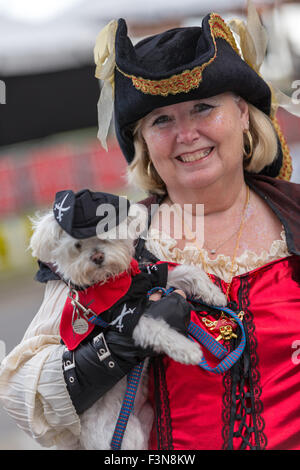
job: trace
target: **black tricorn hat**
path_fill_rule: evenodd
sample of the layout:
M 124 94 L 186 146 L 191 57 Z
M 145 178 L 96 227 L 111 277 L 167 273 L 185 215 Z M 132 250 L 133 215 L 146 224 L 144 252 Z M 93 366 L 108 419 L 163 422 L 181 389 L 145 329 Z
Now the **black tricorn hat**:
M 172 29 L 143 39 L 134 46 L 127 34 L 127 27 L 124 19 L 119 19 L 116 25 L 114 46 L 115 54 L 115 64 L 113 80 L 114 88 L 114 110 L 116 135 L 120 146 L 128 162 L 133 160 L 134 150 L 132 129 L 135 123 L 154 109 L 185 101 L 205 98 L 229 91 L 237 94 L 275 120 L 272 114 L 272 97 L 270 87 L 263 79 L 242 57 L 230 28 L 218 14 L 210 13 L 203 19 L 201 27 L 185 27 Z M 282 134 L 278 130 L 278 124 L 274 121 L 278 137 L 278 156 L 273 164 L 263 169 L 262 173 L 276 177 L 281 173 L 282 178 L 289 179 L 291 168 L 290 157 Z
M 76 193 L 71 190 L 60 191 L 56 193 L 53 209 L 54 217 L 63 230 L 76 239 L 83 239 L 93 237 L 102 233 L 107 232 L 118 225 L 127 217 L 130 205 L 129 199 L 108 193 L 98 192 L 93 192 L 87 189 L 84 189 Z

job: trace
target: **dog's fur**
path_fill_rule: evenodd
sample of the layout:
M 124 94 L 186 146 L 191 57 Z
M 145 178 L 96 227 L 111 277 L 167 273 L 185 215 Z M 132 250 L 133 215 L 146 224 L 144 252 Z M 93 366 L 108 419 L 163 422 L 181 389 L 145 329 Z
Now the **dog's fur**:
M 34 256 L 44 262 L 52 263 L 65 278 L 78 286 L 88 286 L 99 282 L 104 283 L 110 278 L 116 276 L 128 269 L 134 252 L 133 237 L 114 239 L 110 238 L 106 235 L 104 239 L 97 237 L 78 240 L 73 238 L 62 229 L 55 219 L 52 210 L 43 215 L 37 215 L 32 219 L 33 231 L 29 246 Z M 198 344 L 171 328 L 163 318 L 156 320 L 143 314 L 133 332 L 133 338 L 136 344 L 144 348 L 151 347 L 155 352 L 166 354 L 173 359 L 184 364 L 198 364 L 202 358 L 202 352 Z M 120 408 L 126 385 L 125 377 L 107 394 L 95 403 L 91 408 L 81 415 L 81 446 L 86 449 L 110 449 L 110 443 L 116 421 Z M 171 286 L 184 291 L 186 295 L 196 297 L 211 305 L 226 306 L 226 298 L 216 285 L 214 285 L 203 270 L 195 266 L 179 265 L 169 272 L 167 287 Z M 139 410 L 137 403 L 142 402 L 146 395 L 143 391 L 146 387 L 144 377 L 139 388 L 139 393 L 136 398 L 135 411 L 130 417 L 122 445 L 122 449 L 146 449 L 148 436 L 151 429 L 152 417 L 151 409 L 140 405 L 141 414 L 138 418 Z M 125 223 L 125 228 L 130 220 L 130 216 Z

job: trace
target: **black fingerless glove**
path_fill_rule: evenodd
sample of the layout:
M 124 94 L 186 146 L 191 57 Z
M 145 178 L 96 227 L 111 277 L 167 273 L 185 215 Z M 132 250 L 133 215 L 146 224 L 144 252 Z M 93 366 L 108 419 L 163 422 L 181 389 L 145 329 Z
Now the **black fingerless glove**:
M 183 296 L 175 292 L 174 292 L 157 301 L 150 301 L 149 307 L 145 310 L 144 315 L 156 319 L 160 318 L 164 320 L 173 328 L 177 331 L 185 335 L 187 334 L 187 329 L 190 323 L 191 309 L 190 305 Z

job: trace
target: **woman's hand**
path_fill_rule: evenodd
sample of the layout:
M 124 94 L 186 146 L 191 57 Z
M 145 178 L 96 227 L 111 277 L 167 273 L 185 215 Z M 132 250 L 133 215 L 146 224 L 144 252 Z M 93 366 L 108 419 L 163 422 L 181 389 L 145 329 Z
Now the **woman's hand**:
M 149 298 L 149 300 L 156 301 L 161 299 L 162 295 L 162 291 L 155 291 Z M 185 294 L 182 290 L 178 289 L 177 289 L 173 291 L 173 293 L 177 293 L 184 297 L 186 300 L 186 296 Z
M 185 293 L 181 289 L 176 289 L 171 293 L 163 297 L 162 296 L 162 292 L 158 291 L 154 292 L 149 298 L 149 303 L 142 316 L 152 318 L 156 320 L 162 319 L 172 328 L 184 335 L 186 335 L 188 326 L 190 322 L 191 310 L 191 305 L 187 302 Z

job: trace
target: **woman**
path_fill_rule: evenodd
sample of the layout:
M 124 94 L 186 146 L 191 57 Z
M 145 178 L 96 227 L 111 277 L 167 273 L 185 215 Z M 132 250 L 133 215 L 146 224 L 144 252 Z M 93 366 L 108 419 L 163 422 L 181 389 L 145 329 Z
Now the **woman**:
M 288 182 L 291 170 L 289 157 L 282 135 L 275 130 L 270 88 L 253 68 L 242 59 L 229 28 L 217 14 L 211 14 L 204 18 L 201 28 L 175 29 L 144 40 L 133 47 L 128 37 L 124 20 L 112 23 L 100 34 L 96 49 L 97 73 L 105 82 L 99 105 L 100 122 L 109 123 L 112 102 L 109 93 L 114 89 L 116 133 L 123 152 L 129 163 L 130 178 L 153 195 L 144 202 L 151 216 L 151 204 L 161 204 L 161 209 L 150 218 L 148 235 L 137 240 L 136 258 L 141 262 L 161 260 L 202 265 L 211 278 L 227 294 L 229 305 L 243 321 L 248 343 L 241 359 L 224 374 L 211 374 L 197 366 L 184 366 L 164 357 L 153 358 L 149 384 L 149 399 L 155 414 L 148 449 L 300 449 L 299 389 L 296 378 L 300 367 L 292 361 L 292 345 L 299 335 L 299 242 L 298 231 L 299 187 Z M 95 384 L 98 376 L 111 387 L 115 379 L 109 379 L 102 365 L 94 363 L 89 376 L 83 366 L 89 358 L 87 351 L 75 354 L 76 374 L 74 388 L 69 384 L 68 353 L 59 343 L 58 328 L 61 308 L 66 296 L 66 289 L 55 276 L 43 269 L 44 279 L 53 280 L 47 284 L 44 303 L 21 343 L 7 358 L 2 369 L 0 393 L 9 411 L 23 428 L 44 445 L 59 445 L 76 448 L 80 431 L 79 419 L 73 403 L 81 410 L 86 409 L 101 396 Z M 192 318 L 230 351 L 239 340 L 235 326 L 226 319 L 209 312 L 198 311 Z M 120 365 L 133 358 L 130 342 L 121 338 L 117 345 L 108 341 L 108 347 Z M 198 204 L 204 205 L 204 243 L 201 247 L 200 233 L 192 233 Z M 162 228 L 160 214 L 176 203 L 178 209 L 174 216 L 174 224 Z M 183 235 L 179 239 L 173 235 L 178 226 L 183 227 Z M 105 128 L 100 126 L 100 138 L 105 141 Z M 184 210 L 188 210 L 190 224 L 183 218 Z M 205 352 L 212 365 L 215 360 Z
M 144 252 L 142 239 L 136 252 L 140 257 L 153 260 L 148 251 L 157 258 L 174 262 L 200 264 L 222 288 L 234 310 L 242 313 L 248 341 L 242 360 L 223 376 L 208 375 L 199 368 L 185 368 L 165 358 L 154 360 L 154 380 L 157 433 L 152 433 L 151 446 L 155 448 L 225 449 L 299 448 L 298 418 L 290 419 L 298 413 L 291 409 L 292 402 L 299 404 L 300 395 L 293 392 L 298 367 L 291 361 L 291 347 L 298 334 L 294 316 L 299 310 L 299 244 L 297 237 L 299 222 L 299 188 L 280 179 L 288 179 L 289 158 L 284 141 L 274 118 L 270 89 L 258 74 L 241 59 L 230 30 L 219 16 L 212 14 L 203 19 L 202 31 L 197 28 L 170 31 L 143 41 L 133 49 L 126 38 L 125 24 L 119 21 L 116 37 L 115 107 L 117 136 L 128 161 L 131 180 L 155 195 L 147 203 L 160 202 L 172 207 L 176 202 L 184 211 L 184 205 L 204 204 L 204 243 L 202 247 L 195 233 L 193 243 L 186 243 L 193 230 L 183 221 L 186 237 L 176 240 L 172 233 L 176 227 L 161 231 L 159 211 L 153 216 Z M 214 316 L 200 318 L 215 337 L 219 334 Z M 175 213 L 175 223 L 181 224 L 181 213 Z

